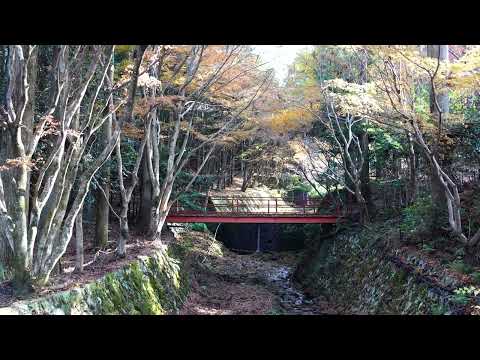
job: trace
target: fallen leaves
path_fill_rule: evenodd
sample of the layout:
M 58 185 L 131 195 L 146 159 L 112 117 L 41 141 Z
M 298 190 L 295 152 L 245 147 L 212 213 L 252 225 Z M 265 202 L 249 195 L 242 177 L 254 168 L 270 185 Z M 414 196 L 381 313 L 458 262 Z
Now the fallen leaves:
M 254 315 L 277 314 L 338 314 L 338 309 L 323 298 L 306 299 L 302 292 L 298 291 L 291 282 L 290 277 L 299 255 L 290 252 L 270 254 L 266 253 L 241 255 L 225 249 L 214 253 L 205 251 L 212 243 L 221 244 L 206 234 L 196 232 L 182 234 L 178 240 L 183 241 L 187 240 L 194 250 L 199 253 L 197 259 L 201 260 L 195 267 L 195 277 L 191 291 L 180 313 L 184 315 Z

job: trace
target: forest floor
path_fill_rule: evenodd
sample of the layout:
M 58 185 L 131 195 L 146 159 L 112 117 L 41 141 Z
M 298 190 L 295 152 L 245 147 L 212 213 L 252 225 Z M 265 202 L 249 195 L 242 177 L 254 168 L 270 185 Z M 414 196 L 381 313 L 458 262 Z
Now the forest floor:
M 227 249 L 209 233 L 196 232 L 184 229 L 179 237 L 167 229 L 162 235 L 162 242 L 165 246 L 172 241 L 179 241 L 188 247 L 193 257 L 193 268 L 188 269 L 192 276 L 191 291 L 186 302 L 179 315 L 237 315 L 322 314 L 330 314 L 345 313 L 343 309 L 328 302 L 322 297 L 309 299 L 291 282 L 291 276 L 302 254 L 298 252 L 238 254 Z M 118 231 L 111 229 L 109 246 L 101 251 L 89 245 L 85 250 L 85 264 L 84 272 L 80 274 L 73 271 L 75 256 L 73 249 L 69 249 L 62 260 L 61 267 L 52 277 L 48 286 L 27 297 L 16 297 L 10 281 L 0 282 L 0 307 L 6 307 L 17 301 L 37 298 L 63 291 L 92 282 L 108 273 L 119 269 L 126 264 L 134 260 L 140 255 L 148 255 L 156 249 L 155 245 L 133 234 L 127 248 L 127 258 L 121 259 L 115 256 L 115 241 Z M 85 229 L 87 238 L 93 238 L 93 229 Z
M 180 312 L 181 315 L 272 315 L 291 314 L 304 315 L 345 313 L 343 309 L 328 302 L 322 297 L 309 299 L 292 283 L 291 278 L 296 264 L 302 256 L 301 252 L 260 253 L 246 254 L 241 254 L 228 250 L 212 239 L 210 235 L 195 232 L 186 235 L 196 242 L 196 246 L 203 241 L 211 241 L 211 247 L 217 247 L 217 251 L 212 255 L 211 251 L 198 258 L 191 290 L 186 302 Z

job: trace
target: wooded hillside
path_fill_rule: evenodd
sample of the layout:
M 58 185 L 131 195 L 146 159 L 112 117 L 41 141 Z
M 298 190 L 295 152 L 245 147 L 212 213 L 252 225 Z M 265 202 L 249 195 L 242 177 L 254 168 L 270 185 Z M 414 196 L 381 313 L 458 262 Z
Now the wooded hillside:
M 178 201 L 185 209 L 198 207 L 196 199 L 214 190 L 222 191 L 240 177 L 242 190 L 261 184 L 286 195 L 298 190 L 324 201 L 325 207 L 352 206 L 351 221 L 367 226 L 382 219 L 396 219 L 402 240 L 432 248 L 462 250 L 461 263 L 478 265 L 480 232 L 478 192 L 480 157 L 480 73 L 480 46 L 463 45 L 314 46 L 298 55 L 282 85 L 249 45 L 1 45 L 0 58 L 0 276 L 13 280 L 17 291 L 29 291 L 47 284 L 67 253 L 75 253 L 75 271 L 83 272 L 86 248 L 98 251 L 113 248 L 118 258 L 125 257 L 132 233 L 159 243 L 170 207 Z M 111 238 L 112 227 L 118 230 L 118 236 Z

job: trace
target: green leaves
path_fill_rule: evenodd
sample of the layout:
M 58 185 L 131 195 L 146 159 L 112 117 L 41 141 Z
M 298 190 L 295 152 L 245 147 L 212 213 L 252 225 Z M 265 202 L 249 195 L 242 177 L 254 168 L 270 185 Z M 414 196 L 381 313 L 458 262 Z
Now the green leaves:
M 454 270 L 463 274 L 467 274 L 471 272 L 472 270 L 472 269 L 469 265 L 465 264 L 462 260 L 459 260 L 457 259 L 450 264 L 450 268 Z
M 453 301 L 457 303 L 462 305 L 466 305 L 470 302 L 473 297 L 476 297 L 480 295 L 480 289 L 473 286 L 467 286 L 454 290 L 454 294 L 452 298 Z
M 396 134 L 390 133 L 384 129 L 376 125 L 371 125 L 366 129 L 369 135 L 374 138 L 374 150 L 379 153 L 390 150 L 396 150 L 400 152 L 404 150 L 404 147 L 401 141 L 404 140 Z
M 399 227 L 401 231 L 407 233 L 407 234 L 422 230 L 425 230 L 428 225 L 428 220 L 431 213 L 432 205 L 431 199 L 428 197 L 423 197 L 425 198 L 420 198 L 412 205 L 406 208 L 402 212 L 403 218 L 401 223 Z
M 194 223 L 190 225 L 191 230 L 193 231 L 204 232 L 208 232 L 208 228 L 207 228 L 206 224 L 202 223 Z
M 480 271 L 476 271 L 471 274 L 470 274 L 474 280 L 476 284 L 480 284 Z
M 189 192 L 180 194 L 179 197 L 179 201 L 182 207 L 189 210 L 193 210 L 200 211 L 204 209 L 201 203 L 204 198 L 204 195 L 193 191 L 194 192 Z

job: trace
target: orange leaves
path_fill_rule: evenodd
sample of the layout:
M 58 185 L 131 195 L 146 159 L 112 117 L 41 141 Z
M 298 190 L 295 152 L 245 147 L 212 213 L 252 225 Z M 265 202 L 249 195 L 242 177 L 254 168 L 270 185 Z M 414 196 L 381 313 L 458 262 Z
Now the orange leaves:
M 185 105 L 185 98 L 178 96 L 159 96 L 159 94 L 179 93 L 179 89 L 185 90 L 185 97 L 195 94 L 197 103 L 192 111 L 188 112 L 187 118 L 193 117 L 208 118 L 206 125 L 194 123 L 191 129 L 186 129 L 182 121 L 182 130 L 190 132 L 193 137 L 201 141 L 206 140 L 205 134 L 210 134 L 213 130 L 222 126 L 229 114 L 240 112 L 242 120 L 248 117 L 257 119 L 267 112 L 260 110 L 255 106 L 268 103 L 269 108 L 278 109 L 280 102 L 264 91 L 268 84 L 265 80 L 267 73 L 259 67 L 258 59 L 248 46 L 238 46 L 210 45 L 204 48 L 197 47 L 198 52 L 192 51 L 192 45 L 149 46 L 144 55 L 143 62 L 140 68 L 140 75 L 138 85 L 142 88 L 143 96 L 137 96 L 133 112 L 136 118 L 145 120 L 150 111 L 155 108 L 171 112 L 172 110 L 184 112 L 186 108 L 182 110 L 178 105 Z M 129 137 L 138 138 L 143 136 L 143 132 L 127 125 L 125 129 Z M 128 81 L 131 77 L 132 65 L 128 64 L 123 71 L 121 81 Z M 237 140 L 236 136 L 230 136 L 219 140 L 223 145 Z M 162 131 L 168 129 L 168 120 L 161 118 L 166 123 L 162 125 Z M 201 53 L 202 56 L 197 69 L 195 65 Z M 196 58 L 187 58 L 192 55 Z M 256 100 L 252 103 L 254 96 Z
M 185 98 L 180 96 L 174 95 L 170 96 L 158 96 L 153 98 L 151 97 L 143 98 L 139 98 L 136 102 L 134 110 L 134 115 L 141 118 L 145 117 L 152 108 L 156 107 L 160 109 L 175 109 L 178 103 L 185 100 Z
M 3 165 L 0 165 L 0 171 L 5 171 L 14 168 L 18 167 L 25 166 L 29 169 L 33 169 L 35 165 L 30 159 L 26 158 L 16 158 L 14 159 L 7 159 Z
M 150 109 L 150 102 L 148 98 L 141 98 L 136 101 L 133 111 L 133 115 L 136 117 L 144 118 L 146 116 Z
M 129 123 L 124 123 L 124 124 L 122 128 L 122 134 L 127 137 L 134 139 L 138 139 L 139 140 L 143 138 L 144 134 L 144 130 L 140 129 Z
M 42 119 L 42 121 L 46 121 L 45 122 L 43 126 L 42 137 L 50 135 L 58 135 L 59 131 L 60 123 L 57 119 L 56 121 L 53 116 L 50 115 Z M 38 126 L 40 126 L 41 125 L 37 125 L 35 131 L 39 131 Z

